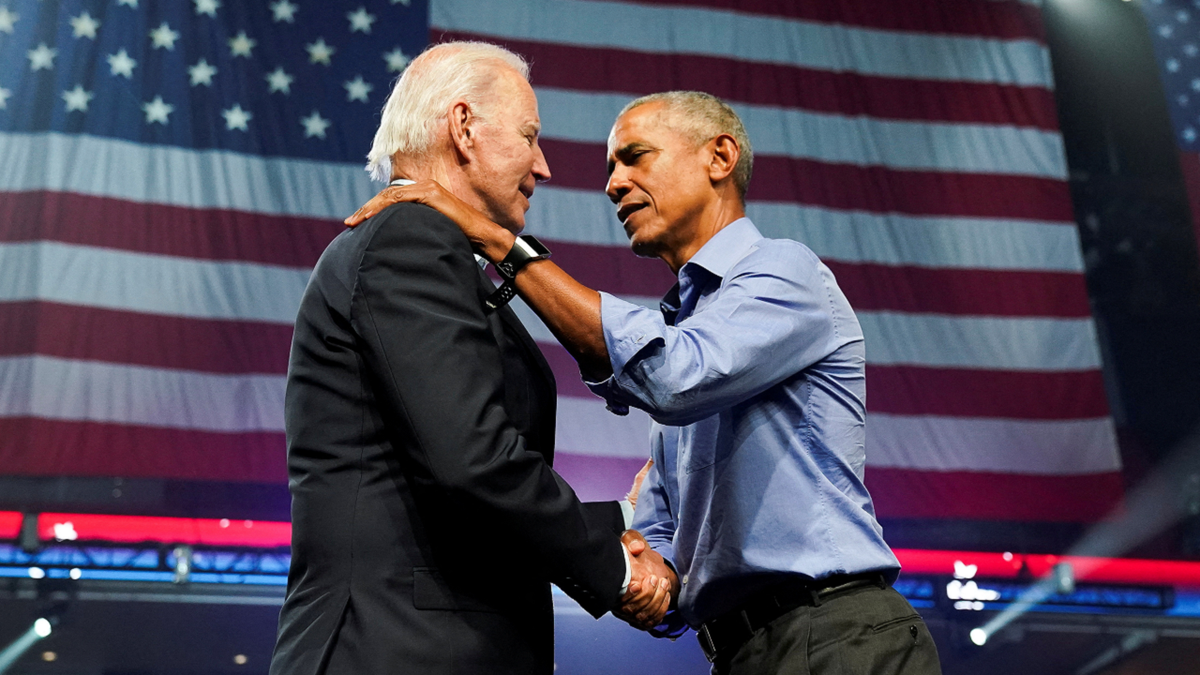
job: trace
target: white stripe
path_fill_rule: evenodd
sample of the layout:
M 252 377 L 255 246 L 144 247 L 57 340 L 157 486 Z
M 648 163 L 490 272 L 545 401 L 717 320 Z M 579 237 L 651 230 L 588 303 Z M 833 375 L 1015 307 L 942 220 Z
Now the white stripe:
M 995 369 L 1021 371 L 1075 371 L 1101 369 L 1101 363 L 1092 318 L 1067 319 L 1049 318 L 954 316 L 860 311 L 857 315 L 864 334 L 868 363 L 875 365 L 916 365 L 934 367 Z
M 559 396 L 556 429 L 556 451 L 585 455 L 645 459 L 649 449 L 650 417 L 641 410 L 631 410 L 628 416 L 614 415 L 606 409 L 604 401 L 598 398 L 583 398 Z
M 193 208 L 216 208 L 277 215 L 291 215 L 342 220 L 378 191 L 379 185 L 370 182 L 361 165 L 263 157 L 218 150 L 201 151 L 88 136 L 45 133 L 0 133 L 0 191 L 55 190 L 88 195 Z M 111 167 L 118 170 L 97 170 L 93 167 Z
M 890 31 L 694 7 L 661 7 L 590 0 L 510 0 L 501 4 L 486 0 L 430 0 L 430 18 L 433 28 L 504 38 L 666 54 L 690 54 L 880 76 L 938 80 L 955 80 L 1048 87 L 1053 85 L 1047 48 L 1033 40 L 1008 40 L 928 34 L 910 31 Z
M 1061 135 L 1056 131 L 995 125 L 881 120 L 865 116 L 849 116 L 777 107 L 736 103 L 732 105 L 743 120 L 756 155 L 785 156 L 834 163 L 881 166 L 897 169 L 1024 175 L 1060 179 L 1066 178 L 1066 164 Z M 614 119 L 631 97 L 623 94 L 596 93 L 541 87 L 536 88 L 545 138 L 605 145 Z
M 1119 471 L 1121 467 L 1113 424 L 1110 418 L 1053 421 L 893 415 L 871 412 L 867 419 L 866 455 L 868 467 L 939 471 L 968 471 L 1047 475 L 1075 475 Z M 560 396 L 556 450 L 580 455 L 642 459 L 648 448 L 649 418 L 636 410 L 628 417 L 617 417 L 606 410 L 602 400 Z
M 861 311 L 856 313 L 864 334 L 867 362 L 872 365 L 914 365 L 932 367 L 1062 372 L 1099 369 L 1101 364 L 1091 318 L 1065 319 L 959 316 Z M 512 302 L 514 311 L 535 340 L 549 345 L 558 344 L 552 333 L 530 308 L 518 299 Z M 625 296 L 624 300 L 649 308 L 658 308 L 659 299 Z
M 749 202 L 746 211 L 765 237 L 794 239 L 807 245 L 822 258 L 847 262 L 977 269 L 1082 272 L 1083 268 L 1077 229 L 1071 223 L 936 216 L 923 217 L 855 211 L 770 202 Z M 542 238 L 567 242 L 628 247 L 627 237 L 616 218 L 613 205 L 602 192 L 548 186 L 537 187 L 527 217 L 527 232 Z
M 235 319 L 293 324 L 311 270 L 261 264 L 207 261 L 50 242 L 23 243 L 0 243 L 0 301 L 41 300 L 111 309 L 206 319 Z
M 1110 418 L 1057 421 L 906 416 L 871 413 L 867 420 L 867 464 L 871 467 L 942 471 L 969 471 L 1048 475 L 1077 475 L 1119 471 L 1121 466 L 1113 423 Z
M 220 375 L 38 356 L 0 357 L 0 417 L 34 417 L 57 420 L 78 420 L 221 432 L 282 432 L 285 377 L 281 375 Z

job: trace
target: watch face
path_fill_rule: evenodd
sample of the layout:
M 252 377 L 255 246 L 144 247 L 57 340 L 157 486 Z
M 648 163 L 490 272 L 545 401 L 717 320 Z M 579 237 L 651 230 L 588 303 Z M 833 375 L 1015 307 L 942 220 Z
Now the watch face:
M 544 245 L 532 235 L 521 235 L 517 237 L 517 241 L 521 243 L 526 251 L 532 257 L 542 258 L 551 256 L 548 248 Z

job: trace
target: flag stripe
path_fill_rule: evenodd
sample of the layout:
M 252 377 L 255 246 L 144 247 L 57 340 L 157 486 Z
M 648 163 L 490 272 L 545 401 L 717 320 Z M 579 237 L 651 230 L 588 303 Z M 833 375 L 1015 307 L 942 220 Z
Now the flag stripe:
M 1111 418 L 1068 420 L 1020 420 L 930 416 L 901 416 L 870 412 L 867 416 L 867 466 L 936 471 L 958 471 L 962 470 L 1039 475 L 1067 475 L 1107 473 L 1120 470 Z M 638 410 L 625 417 L 607 413 L 603 399 L 560 397 L 556 447 L 563 452 L 610 457 L 646 457 L 650 419 Z
M 1063 180 L 1026 176 L 907 170 L 900 170 L 877 166 L 864 166 L 755 154 L 753 177 L 747 196 L 751 201 L 794 202 L 835 209 L 853 209 L 881 213 L 1024 219 L 1070 223 L 1073 217 L 1067 184 Z M 540 143 L 552 173 L 551 185 L 599 192 L 605 190 L 607 181 L 606 148 L 602 145 L 544 138 Z M 1010 194 L 1025 194 L 1024 200 L 1016 201 L 1006 198 Z
M 668 7 L 590 0 L 510 0 L 500 12 L 487 0 L 441 0 L 430 5 L 431 26 L 436 29 L 474 33 L 508 39 L 561 43 L 659 53 L 702 54 L 755 62 L 778 63 L 810 68 L 919 79 L 970 81 L 1052 87 L 1047 48 L 1033 40 L 1004 41 L 990 38 L 937 35 L 911 31 L 890 31 L 693 7 Z
M 53 132 L 27 133 L 0 132 L 0 156 L 7 160 L 0 164 L 0 191 L 54 190 L 140 202 L 149 202 L 200 209 L 232 209 L 246 212 L 294 216 L 309 219 L 342 220 L 378 191 L 379 184 L 372 184 L 360 165 L 319 161 L 262 157 L 226 151 L 187 149 L 169 146 L 144 144 L 86 135 L 70 135 Z M 120 167 L 113 170 L 83 170 L 88 166 Z
M 263 263 L 290 267 L 311 268 L 327 245 L 345 227 L 337 221 L 286 216 L 271 216 L 226 209 L 200 209 L 52 191 L 0 192 L 0 242 L 25 242 L 44 240 L 146 253 L 204 259 Z
M 561 43 L 503 39 L 497 42 L 525 57 L 532 65 L 532 81 L 538 86 L 596 92 L 621 92 L 632 97 L 675 89 L 705 91 L 731 102 L 770 106 L 796 107 L 816 112 L 837 113 L 850 116 L 867 115 L 885 119 L 1001 124 L 1054 131 L 1059 129 L 1053 93 L 1045 87 L 874 76 L 852 72 L 823 70 L 772 63 L 753 63 L 733 59 L 692 54 L 663 54 L 634 50 L 584 47 Z M 497 41 L 492 35 L 434 30 L 432 41 L 474 40 Z M 626 76 L 636 71 L 636 79 Z
M 823 208 L 797 204 L 749 202 L 746 212 L 766 237 L 795 239 L 805 244 L 825 260 L 934 267 L 1082 272 L 1078 230 L 1071 223 L 956 217 L 924 217 Z M 616 219 L 612 203 L 601 192 L 546 186 L 537 189 L 527 216 L 527 232 L 552 240 L 628 247 L 627 237 Z
M 1038 129 L 997 125 L 895 120 L 814 112 L 798 109 L 734 103 L 730 104 L 740 116 L 758 153 L 834 163 L 884 166 L 888 168 L 1018 175 L 1066 179 L 1066 166 L 1060 133 Z M 613 120 L 631 97 L 622 93 L 597 93 L 535 85 L 544 138 L 605 145 Z
M 897 415 L 870 412 L 867 425 L 867 465 L 938 471 L 966 470 L 1005 473 L 1063 475 L 1114 472 L 1120 469 L 1114 427 L 1111 418 L 1066 420 L 984 419 L 960 417 Z
M 921 415 L 1040 420 L 1066 420 L 1104 417 L 1110 413 L 1104 393 L 1102 373 L 1098 370 L 1059 372 L 1020 372 L 997 370 L 931 368 L 914 366 L 867 366 L 867 409 L 872 412 L 900 415 Z M 576 361 L 558 344 L 538 343 L 556 376 L 560 396 L 586 398 L 595 396 L 583 384 Z
M 285 440 L 283 432 L 260 432 L 216 433 L 193 429 L 181 429 L 88 421 L 0 416 L 0 463 L 8 475 L 79 476 L 120 476 L 128 478 L 146 478 L 265 483 L 286 483 Z
M 39 300 L 94 307 L 179 316 L 292 324 L 310 274 L 309 270 L 224 261 L 204 261 L 50 242 L 0 244 L 0 302 Z
M 1014 1 L 970 1 L 947 4 L 931 3 L 927 0 L 890 0 L 886 2 L 871 0 L 841 0 L 831 3 L 799 2 L 779 2 L 775 0 L 637 0 L 641 4 L 664 6 L 695 6 L 827 23 L 853 25 L 879 29 L 984 36 L 1008 39 L 1031 39 L 1044 41 L 1044 30 L 1041 23 L 1041 14 L 1037 7 Z
M 866 483 L 878 512 L 892 518 L 953 519 L 1060 522 L 1093 522 L 1103 519 L 1120 500 L 1123 490 L 1123 477 L 1117 472 L 1085 475 L 1036 475 L 964 471 L 944 472 L 873 467 L 867 466 Z
M 0 417 L 34 417 L 58 420 L 93 421 L 167 428 L 222 432 L 283 432 L 283 399 L 285 379 L 282 375 L 240 374 L 230 375 L 150 368 L 130 365 L 26 355 L 0 357 Z
M 211 320 L 138 313 L 41 301 L 37 302 L 0 302 L 0 356 L 35 354 L 62 358 L 222 374 L 252 373 L 261 374 L 285 374 L 292 335 L 291 325 L 225 320 Z
M 1091 319 L 1005 318 L 857 311 L 866 343 L 867 363 L 874 365 L 914 365 L 938 367 L 994 369 L 1010 369 L 1016 371 L 1079 371 L 1100 369 L 1100 361 Z M 541 343 L 554 343 L 555 337 L 528 306 L 514 299 L 512 307 L 532 336 Z M 658 299 L 627 297 L 623 299 L 645 306 L 658 308 Z

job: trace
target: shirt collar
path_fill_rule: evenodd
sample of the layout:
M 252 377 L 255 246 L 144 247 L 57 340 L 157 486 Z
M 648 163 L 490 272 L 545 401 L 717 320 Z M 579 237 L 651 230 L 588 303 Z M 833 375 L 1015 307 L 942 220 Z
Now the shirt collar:
M 723 278 L 734 264 L 745 256 L 763 236 L 749 218 L 742 217 L 729 224 L 716 233 L 681 269 L 681 274 L 689 265 L 697 265 L 715 276 Z
M 388 186 L 403 186 L 415 184 L 416 181 L 403 178 L 398 178 L 390 181 Z M 474 254 L 477 263 L 481 269 L 486 269 L 489 263 L 487 259 L 477 254 Z

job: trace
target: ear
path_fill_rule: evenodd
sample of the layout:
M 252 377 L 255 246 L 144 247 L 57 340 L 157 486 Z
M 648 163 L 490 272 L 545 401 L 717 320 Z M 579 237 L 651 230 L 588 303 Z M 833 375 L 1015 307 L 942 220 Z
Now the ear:
M 458 101 L 451 108 L 447 116 L 450 139 L 461 162 L 465 161 L 472 156 L 476 139 L 476 131 L 475 127 L 477 120 L 469 104 L 465 101 Z
M 740 149 L 735 139 L 730 134 L 720 134 L 708 143 L 711 154 L 708 168 L 711 181 L 715 184 L 723 181 L 731 176 L 737 165 L 740 155 Z

